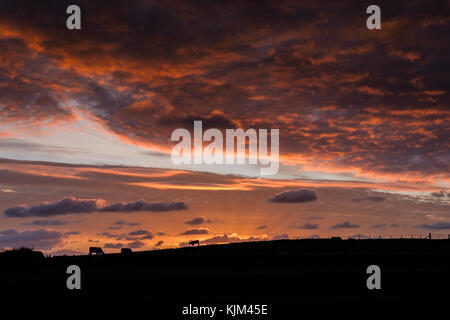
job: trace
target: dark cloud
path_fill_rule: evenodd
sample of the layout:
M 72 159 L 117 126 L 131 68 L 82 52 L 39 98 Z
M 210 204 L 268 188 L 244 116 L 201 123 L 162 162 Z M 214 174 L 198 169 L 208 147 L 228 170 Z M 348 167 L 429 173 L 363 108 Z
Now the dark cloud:
M 399 225 L 394 223 L 389 225 L 394 228 L 399 227 Z
M 127 247 L 134 249 L 143 247 L 145 244 L 144 242 L 137 240 L 138 241 L 131 242 L 127 244 Z
M 161 240 L 159 241 L 154 245 L 158 247 L 162 245 L 164 242 L 165 241 Z
M 46 82 L 54 80 L 58 82 L 53 76 L 53 74 L 47 74 L 47 81 L 44 80 L 44 70 L 51 67 L 51 61 L 39 54 L 36 54 L 28 45 L 26 41 L 13 37 L 0 38 L 0 51 L 5 52 L 9 52 L 0 63 L 0 105 L 2 105 L 2 121 L 6 122 L 16 122 L 15 125 L 19 127 L 30 127 L 46 123 L 56 123 L 60 121 L 69 121 L 74 118 L 71 110 L 62 107 L 63 98 L 60 95 L 49 87 L 45 85 Z M 29 73 L 18 75 L 13 74 L 19 71 L 24 71 Z M 28 114 L 27 118 L 17 123 L 18 119 L 23 119 L 23 114 Z M 55 68 L 54 74 L 60 73 Z
M 117 249 L 124 247 L 123 243 L 105 243 L 104 246 L 104 248 Z
M 0 247 L 7 248 L 15 248 L 26 247 L 36 249 L 44 250 L 48 250 L 62 244 L 64 236 L 61 232 L 43 229 L 39 230 L 31 231 L 22 231 L 22 232 L 12 229 L 0 231 Z
M 139 239 L 153 239 L 154 236 L 150 231 L 141 229 L 139 230 L 133 231 L 128 233 L 128 235 L 133 236 L 137 236 L 141 238 Z
M 126 212 L 145 211 L 162 212 L 176 210 L 185 210 L 189 207 L 182 201 L 163 203 L 164 202 L 149 203 L 143 200 L 128 203 L 122 202 L 106 206 L 104 204 L 104 200 L 100 199 L 79 199 L 72 197 L 66 198 L 55 203 L 50 203 L 46 202 L 39 205 L 29 207 L 21 206 L 9 208 L 4 211 L 4 215 L 8 217 L 21 217 L 19 218 L 35 216 L 42 217 L 80 213 L 105 212 Z
M 111 238 L 117 238 L 121 235 L 115 234 L 114 234 L 107 232 L 101 232 L 103 233 L 98 233 L 97 235 L 102 237 Z
M 309 202 L 317 200 L 317 196 L 314 190 L 302 189 L 300 190 L 294 190 L 281 192 L 277 194 L 273 197 L 269 199 L 270 202 L 279 203 L 300 203 Z
M 213 221 L 205 219 L 205 217 L 201 216 L 203 217 L 197 217 L 183 223 L 193 226 L 194 225 L 198 225 L 207 223 L 211 223 Z
M 427 229 L 435 230 L 439 230 L 450 229 L 450 222 L 435 222 L 437 223 L 427 224 L 423 224 L 416 227 Z
M 13 229 L 8 229 L 6 230 L 0 231 L 0 235 L 13 235 L 17 234 L 17 231 Z
M 22 223 L 25 225 L 29 225 L 44 226 L 52 226 L 65 225 L 70 223 L 70 222 L 62 220 L 34 220 L 34 221 Z
M 374 224 L 373 226 L 372 224 L 370 228 L 375 229 L 385 229 L 387 226 L 387 224 Z
M 384 197 L 376 196 L 366 196 L 368 197 L 354 198 L 351 200 L 354 202 L 362 202 L 366 201 L 371 202 L 380 202 L 385 201 L 385 199 Z
M 112 243 L 105 243 L 104 248 L 116 249 L 123 248 L 127 247 L 128 248 L 134 249 L 143 247 L 145 244 L 146 243 L 138 240 L 135 241 L 127 243 L 118 242 Z
M 71 198 L 66 198 L 55 203 L 50 203 L 46 202 L 39 205 L 29 207 L 21 206 L 9 208 L 4 211 L 4 215 L 8 217 L 29 217 L 34 216 L 43 217 L 76 213 L 89 213 L 97 210 L 98 207 L 101 206 L 102 202 L 101 200 L 93 199 L 77 199 L 73 197 L 69 197 Z
M 121 226 L 125 225 L 132 226 L 137 226 L 141 224 L 137 222 L 127 222 L 124 220 L 119 220 L 113 223 L 114 226 Z
M 355 228 L 359 228 L 360 226 L 356 224 L 353 224 L 347 221 L 346 222 L 340 223 L 337 224 L 332 226 L 331 229 L 340 229 Z
M 289 239 L 289 235 L 287 234 L 280 234 L 278 235 L 274 235 L 276 236 L 272 237 L 272 240 L 285 240 Z
M 81 232 L 77 231 L 68 231 L 70 232 L 66 232 L 65 231 L 64 236 L 77 235 L 81 234 Z
M 187 210 L 187 205 L 183 202 L 180 201 L 176 202 L 162 203 L 164 202 L 148 203 L 143 200 L 138 200 L 138 201 L 130 203 L 123 202 L 114 204 L 107 206 L 98 208 L 98 211 L 103 212 L 125 212 L 144 211 L 163 212 L 170 211 Z
M 260 225 L 262 226 L 258 226 L 256 229 L 256 230 L 260 230 L 268 228 L 267 227 L 267 225 Z
M 109 238 L 110 239 L 114 239 L 118 241 L 129 241 L 146 240 L 150 240 L 154 238 L 154 237 L 153 233 L 147 230 L 141 229 L 133 231 L 126 233 L 121 233 L 119 234 L 107 232 L 98 233 L 97 235 L 101 237 Z
M 146 235 L 151 235 L 151 231 L 150 233 L 148 230 L 144 230 L 140 229 L 140 230 L 133 231 L 128 233 L 128 234 L 133 236 Z
M 209 234 L 209 229 L 205 228 L 192 228 L 194 229 L 189 229 L 179 234 L 182 235 L 200 235 Z
M 305 223 L 304 225 L 296 226 L 296 228 L 300 229 L 311 230 L 315 230 L 319 228 L 319 224 L 317 224 Z
M 157 232 L 156 235 L 159 236 L 163 236 L 167 233 L 163 232 Z

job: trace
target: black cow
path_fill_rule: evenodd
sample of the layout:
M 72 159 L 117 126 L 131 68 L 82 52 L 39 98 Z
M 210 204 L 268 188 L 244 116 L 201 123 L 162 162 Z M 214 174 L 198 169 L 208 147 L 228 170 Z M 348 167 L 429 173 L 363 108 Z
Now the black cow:
M 190 241 L 189 244 L 190 245 L 195 246 L 196 243 L 199 247 L 200 242 L 198 241 L 200 240 L 192 240 L 194 241 Z
M 121 254 L 125 255 L 130 254 L 132 253 L 132 249 L 130 248 L 121 248 Z
M 104 250 L 103 252 L 102 248 L 98 247 L 90 247 L 89 250 L 89 255 L 95 254 L 96 255 L 102 255 L 104 254 Z

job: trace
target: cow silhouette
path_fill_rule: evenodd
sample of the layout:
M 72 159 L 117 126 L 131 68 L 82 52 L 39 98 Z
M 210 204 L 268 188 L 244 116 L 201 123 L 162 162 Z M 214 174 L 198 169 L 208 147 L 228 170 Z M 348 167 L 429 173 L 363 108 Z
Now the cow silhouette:
M 130 254 L 132 253 L 132 249 L 130 248 L 121 248 L 121 254 L 125 255 Z
M 89 255 L 95 254 L 96 255 L 103 255 L 104 253 L 102 249 L 103 248 L 97 247 L 90 247 L 89 250 Z
M 194 241 L 190 241 L 189 243 L 190 247 L 191 245 L 194 246 L 195 246 L 196 243 L 198 247 L 200 243 L 199 240 L 192 240 Z

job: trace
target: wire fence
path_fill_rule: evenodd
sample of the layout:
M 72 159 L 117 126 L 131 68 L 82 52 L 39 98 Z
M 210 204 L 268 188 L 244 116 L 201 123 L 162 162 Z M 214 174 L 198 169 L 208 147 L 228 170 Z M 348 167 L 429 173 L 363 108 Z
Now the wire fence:
M 322 237 L 317 234 L 309 236 L 297 236 L 293 238 L 297 240 L 306 239 L 352 239 L 361 240 L 392 239 L 413 239 L 418 240 L 416 239 L 429 240 L 442 240 L 446 239 L 450 240 L 450 234 L 434 233 L 423 234 L 421 233 L 410 233 L 408 234 L 398 234 L 386 236 L 378 235 L 371 235 L 359 234 L 348 236 L 328 236 Z

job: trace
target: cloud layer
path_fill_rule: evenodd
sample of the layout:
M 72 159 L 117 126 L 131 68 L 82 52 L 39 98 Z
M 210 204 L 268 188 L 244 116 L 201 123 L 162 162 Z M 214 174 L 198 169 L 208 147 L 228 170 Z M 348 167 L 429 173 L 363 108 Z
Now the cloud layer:
M 198 225 L 206 223 L 211 223 L 212 221 L 203 217 L 197 217 L 187 221 L 184 223 L 192 226 L 197 225 Z
M 277 194 L 273 197 L 269 199 L 270 202 L 279 203 L 298 203 L 311 202 L 317 200 L 317 196 L 314 190 L 300 189 L 302 190 L 294 190 L 281 192 Z
M 182 235 L 202 235 L 209 234 L 209 229 L 205 228 L 191 228 L 193 229 L 189 229 L 179 234 Z
M 437 223 L 427 224 L 423 224 L 419 226 L 421 228 L 435 230 L 443 230 L 450 229 L 450 222 L 435 222 Z
M 139 200 L 135 202 L 122 202 L 110 205 L 105 205 L 105 201 L 102 199 L 81 199 L 70 197 L 54 203 L 50 203 L 46 202 L 38 205 L 29 207 L 25 206 L 21 206 L 8 208 L 4 211 L 4 215 L 8 217 L 22 218 L 35 216 L 38 217 L 45 217 L 81 213 L 104 212 L 131 212 L 142 211 L 163 212 L 170 211 L 185 210 L 188 208 L 186 204 L 180 201 L 165 203 L 163 202 L 149 203 L 143 200 Z
M 332 226 L 331 225 L 331 229 L 351 229 L 357 228 L 361 227 L 357 224 L 352 224 L 351 222 L 347 221 L 345 222 L 336 224 Z
M 319 228 L 319 224 L 317 224 L 305 223 L 305 224 L 295 227 L 299 229 L 311 230 L 315 230 Z
M 6 248 L 10 247 L 15 248 L 26 247 L 41 250 L 47 250 L 51 249 L 56 246 L 62 244 L 64 236 L 63 233 L 57 231 L 49 230 L 42 229 L 33 231 L 24 231 L 20 232 L 16 230 L 12 229 L 0 231 L 0 248 Z
M 405 178 L 427 181 L 430 176 L 449 176 L 448 122 L 450 118 L 448 85 L 450 78 L 448 71 L 450 46 L 446 40 L 450 30 L 449 8 L 445 1 L 424 2 L 392 1 L 383 3 L 383 32 L 371 32 L 364 27 L 365 10 L 349 1 L 324 5 L 309 1 L 282 3 L 278 1 L 194 2 L 177 0 L 173 2 L 139 1 L 124 6 L 121 0 L 108 1 L 108 6 L 100 6 L 93 1 L 80 0 L 79 4 L 88 14 L 83 16 L 83 33 L 66 32 L 60 13 L 65 11 L 64 3 L 52 0 L 38 6 L 31 0 L 16 1 L 5 0 L 0 2 L 0 19 L 3 23 L 0 35 L 0 52 L 9 52 L 0 63 L 0 103 L 2 107 L 2 122 L 28 132 L 35 128 L 46 129 L 75 120 L 78 111 L 85 112 L 122 140 L 165 147 L 170 146 L 169 134 L 176 127 L 191 127 L 193 119 L 203 119 L 206 126 L 223 127 L 283 128 L 282 150 L 285 157 L 308 169 L 347 170 L 366 176 L 398 180 Z M 24 146 L 28 151 L 34 146 Z

